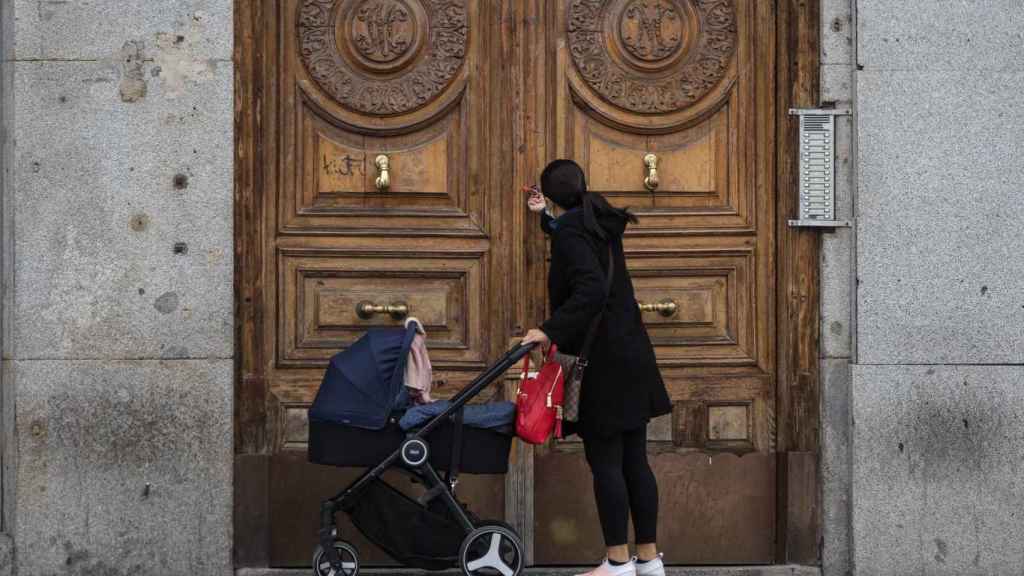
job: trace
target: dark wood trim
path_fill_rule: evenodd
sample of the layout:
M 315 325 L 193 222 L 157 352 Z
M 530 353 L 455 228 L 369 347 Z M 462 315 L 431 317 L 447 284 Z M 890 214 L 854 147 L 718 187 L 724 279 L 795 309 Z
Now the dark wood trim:
M 262 168 L 263 48 L 260 38 L 263 2 L 236 0 L 234 7 L 234 111 L 235 147 L 234 216 L 235 366 L 233 520 L 233 561 L 235 566 L 267 566 L 269 545 L 268 484 L 268 469 L 266 422 L 266 381 L 262 374 L 261 315 L 262 290 L 261 275 L 262 266 L 263 174 Z
M 551 133 L 546 129 L 550 107 L 544 76 L 548 67 L 549 17 L 554 3 L 543 0 L 522 0 L 509 3 L 510 21 L 504 23 L 504 33 L 510 45 L 510 88 L 512 96 L 509 103 L 508 116 L 511 120 L 511 190 L 518 191 L 520 185 L 534 182 L 546 158 Z M 536 217 L 528 213 L 520 199 L 510 203 L 506 213 L 511 221 L 512 255 L 509 273 L 525 280 L 510 287 L 506 334 L 515 339 L 543 320 L 545 304 L 545 281 L 546 263 L 536 255 L 544 254 L 545 238 L 535 232 Z M 515 526 L 524 540 L 527 564 L 534 562 L 534 488 L 533 447 L 517 441 L 514 448 L 513 462 L 506 480 L 506 520 Z M 507 386 L 506 398 L 513 399 L 515 386 L 513 380 Z
M 262 243 L 261 239 L 263 172 L 260 167 L 263 151 L 261 112 L 263 108 L 262 79 L 263 49 L 260 39 L 263 3 L 238 0 L 235 4 L 235 41 L 234 46 L 235 82 L 235 109 L 234 258 L 236 361 L 235 416 L 235 454 L 252 454 L 264 452 L 267 445 L 265 426 L 265 380 L 262 373 L 262 349 L 260 337 L 262 327 L 261 306 Z
M 815 513 L 810 523 L 793 510 L 806 510 L 807 504 L 796 505 L 792 497 L 790 468 L 787 453 L 795 452 L 810 453 L 817 462 L 820 423 L 818 354 L 820 317 L 819 306 L 819 269 L 820 231 L 790 228 L 787 223 L 797 212 L 795 189 L 797 185 L 795 145 L 798 139 L 798 124 L 787 114 L 790 108 L 817 107 L 819 94 L 820 0 L 777 0 L 776 11 L 778 36 L 776 73 L 777 101 L 777 256 L 777 337 L 778 355 L 776 408 L 778 465 L 777 562 L 782 563 L 793 561 L 818 564 L 819 555 L 808 558 L 805 545 L 793 550 L 792 542 L 818 541 L 820 531 L 820 515 Z M 816 481 L 813 493 L 814 503 L 811 507 L 817 512 L 818 489 Z M 802 459 L 801 478 L 806 478 L 806 461 Z M 790 534 L 795 528 L 806 533 L 797 535 Z
M 240 454 L 235 457 L 234 468 L 233 499 L 234 497 L 233 518 L 234 527 L 232 547 L 235 568 L 248 567 L 265 567 L 269 565 L 270 538 L 269 489 L 271 457 L 264 454 Z
M 790 564 L 816 565 L 820 563 L 819 548 L 820 501 L 818 486 L 818 453 L 790 451 L 778 454 L 777 466 L 785 480 L 784 491 L 779 497 L 785 502 L 786 531 L 778 538 L 784 543 L 786 556 L 783 563 Z

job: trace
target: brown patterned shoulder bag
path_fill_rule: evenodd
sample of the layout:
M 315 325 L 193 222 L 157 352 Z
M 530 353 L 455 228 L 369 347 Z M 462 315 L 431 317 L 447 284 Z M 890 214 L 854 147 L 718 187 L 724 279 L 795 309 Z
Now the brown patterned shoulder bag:
M 608 245 L 609 266 L 606 278 L 605 289 L 605 301 L 600 312 L 592 319 L 582 348 L 578 356 L 565 354 L 555 351 L 554 360 L 562 365 L 564 373 L 568 375 L 564 384 L 564 395 L 562 411 L 562 421 L 577 422 L 579 418 L 579 404 L 583 375 L 588 362 L 587 358 L 607 306 L 614 274 L 614 256 L 610 241 Z

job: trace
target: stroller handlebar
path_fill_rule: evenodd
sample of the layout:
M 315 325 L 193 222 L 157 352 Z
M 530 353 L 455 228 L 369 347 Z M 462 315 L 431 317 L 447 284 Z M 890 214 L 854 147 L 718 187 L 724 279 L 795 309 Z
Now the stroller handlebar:
M 506 355 L 510 358 L 512 364 L 521 359 L 534 348 L 537 346 L 537 343 L 531 343 L 523 344 L 521 343 L 512 348 Z

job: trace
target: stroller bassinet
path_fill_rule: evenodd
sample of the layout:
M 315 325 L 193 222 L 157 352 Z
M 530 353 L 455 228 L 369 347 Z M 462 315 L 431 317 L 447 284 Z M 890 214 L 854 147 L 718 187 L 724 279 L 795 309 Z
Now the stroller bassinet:
M 463 406 L 530 351 L 531 345 L 514 348 L 453 397 L 449 408 L 414 431 L 401 431 L 396 410 L 404 401 L 403 373 L 416 326 L 401 328 L 372 329 L 350 347 L 332 358 L 309 414 L 309 460 L 314 463 L 347 467 L 368 467 L 367 471 L 335 497 L 322 503 L 318 547 L 314 554 L 314 574 L 356 576 L 359 570 L 358 551 L 338 534 L 334 515 L 345 510 L 361 533 L 403 565 L 434 570 L 458 566 L 469 576 L 518 576 L 523 566 L 523 545 L 517 533 L 503 522 L 478 520 L 455 499 L 458 473 L 501 474 L 507 472 L 512 431 L 474 428 L 462 424 Z M 390 486 L 380 476 L 388 469 L 398 469 L 424 485 L 426 492 L 414 500 Z
M 378 464 L 399 448 L 408 435 L 395 423 L 390 423 L 382 430 L 370 430 L 326 422 L 311 422 L 309 432 L 309 460 L 314 463 L 344 467 L 372 467 Z M 425 438 L 430 448 L 429 461 L 436 469 L 451 472 L 453 459 L 459 458 L 458 472 L 473 474 L 505 474 L 508 469 L 508 458 L 512 438 L 511 431 L 490 430 L 463 426 L 461 434 L 461 455 L 454 454 L 456 430 L 455 422 L 449 421 L 443 423 Z

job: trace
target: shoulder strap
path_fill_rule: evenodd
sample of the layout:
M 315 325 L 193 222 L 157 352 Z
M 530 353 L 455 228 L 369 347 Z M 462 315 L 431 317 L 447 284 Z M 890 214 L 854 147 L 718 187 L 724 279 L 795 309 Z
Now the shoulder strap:
M 594 317 L 590 324 L 583 346 L 579 355 L 579 360 L 586 364 L 586 359 L 594 339 L 596 337 L 597 329 L 603 317 L 607 305 L 614 276 L 615 267 L 613 250 L 611 241 L 608 242 L 608 271 L 606 276 L 605 289 L 605 301 L 600 312 Z

